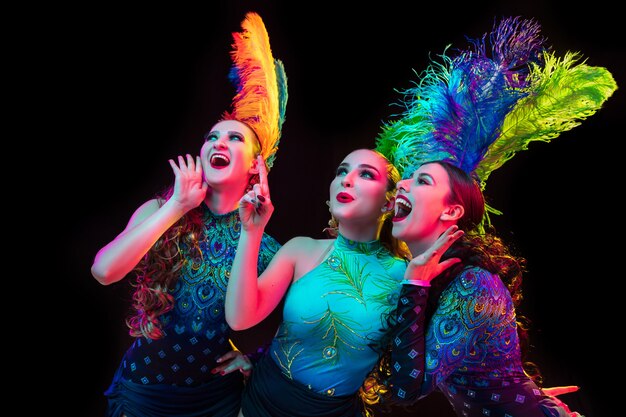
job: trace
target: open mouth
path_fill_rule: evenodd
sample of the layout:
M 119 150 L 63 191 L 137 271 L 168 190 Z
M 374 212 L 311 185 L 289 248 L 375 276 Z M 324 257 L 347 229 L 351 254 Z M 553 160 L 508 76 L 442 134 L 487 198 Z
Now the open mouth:
M 397 196 L 395 203 L 395 211 L 393 221 L 397 221 L 401 220 L 405 218 L 409 215 L 412 210 L 412 206 L 410 202 L 406 198 L 402 196 Z
M 211 156 L 210 161 L 211 166 L 215 168 L 221 168 L 225 167 L 229 165 L 230 161 L 228 157 L 222 154 L 216 153 Z

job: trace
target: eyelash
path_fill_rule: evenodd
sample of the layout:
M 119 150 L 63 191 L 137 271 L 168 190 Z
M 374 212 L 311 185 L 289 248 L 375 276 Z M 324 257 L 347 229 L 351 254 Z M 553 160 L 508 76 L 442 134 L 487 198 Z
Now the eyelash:
M 359 176 L 360 176 L 367 179 L 374 179 L 375 177 L 374 173 L 368 170 L 364 170 L 360 171 Z M 341 176 L 347 174 L 348 170 L 344 167 L 339 167 L 336 172 L 336 176 Z
M 229 138 L 231 140 L 235 140 L 243 142 L 244 141 L 243 137 L 236 135 L 230 135 Z M 209 135 L 205 138 L 205 142 L 217 140 L 219 138 L 215 135 Z

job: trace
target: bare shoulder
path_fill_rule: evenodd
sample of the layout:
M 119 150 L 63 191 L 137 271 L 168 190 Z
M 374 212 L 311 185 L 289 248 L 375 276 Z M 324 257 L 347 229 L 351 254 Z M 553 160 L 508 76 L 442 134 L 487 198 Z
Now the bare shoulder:
M 303 275 L 311 270 L 321 263 L 323 259 L 333 244 L 334 239 L 315 239 L 308 237 L 300 236 L 290 239 L 283 247 L 288 252 L 288 256 L 293 260 L 294 268 L 294 282 Z
M 309 237 L 303 236 L 299 236 L 291 239 L 285 243 L 284 247 L 294 254 L 307 254 L 307 256 L 313 256 L 316 252 L 320 251 L 322 252 L 332 243 L 333 239 L 316 239 Z

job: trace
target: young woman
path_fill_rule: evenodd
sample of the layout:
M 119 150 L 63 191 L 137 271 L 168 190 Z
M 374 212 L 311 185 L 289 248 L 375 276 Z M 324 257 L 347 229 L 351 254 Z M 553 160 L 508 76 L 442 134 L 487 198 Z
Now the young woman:
M 397 166 L 404 179 L 398 182 L 392 234 L 407 243 L 413 256 L 420 258 L 442 233 L 455 226 L 464 232 L 462 238 L 454 243 L 441 259 L 455 258 L 461 261 L 433 280 L 428 301 L 426 339 L 426 370 L 423 383 L 407 384 L 402 393 L 402 399 L 416 399 L 436 389 L 444 393 L 459 416 L 549 416 L 568 415 L 567 407 L 541 390 L 530 376 L 536 369 L 525 369 L 522 348 L 525 328 L 518 325 L 515 308 L 521 299 L 521 283 L 524 260 L 514 256 L 490 228 L 482 191 L 491 172 L 535 141 L 547 141 L 572 128 L 597 111 L 617 87 L 609 71 L 579 62 L 580 55 L 569 53 L 559 58 L 546 47 L 538 23 L 515 17 L 502 19 L 491 32 L 471 41 L 474 47 L 451 56 L 440 55 L 441 62 L 433 62 L 403 95 L 403 113 L 400 119 L 386 124 L 377 140 L 377 148 Z M 407 359 L 400 348 L 391 352 L 392 374 L 405 375 L 411 368 L 402 365 Z M 400 346 L 410 350 L 411 344 L 403 339 Z M 548 391 L 552 395 L 562 390 Z
M 236 416 L 239 410 L 244 373 L 248 374 L 252 364 L 229 344 L 230 329 L 224 318 L 224 297 L 241 227 L 238 209 L 239 200 L 258 179 L 257 154 L 273 161 L 282 124 L 286 85 L 276 81 L 282 69 L 271 57 L 271 51 L 258 49 L 260 44 L 269 47 L 267 33 L 259 16 L 250 12 L 242 24 L 245 34 L 235 34 L 234 69 L 243 75 L 238 79 L 238 93 L 233 102 L 233 107 L 207 134 L 199 156 L 179 156 L 177 161 L 169 160 L 175 176 L 174 186 L 162 195 L 141 205 L 132 216 L 125 230 L 98 252 L 92 267 L 93 276 L 105 286 L 119 281 L 135 269 L 138 274 L 132 303 L 137 313 L 128 320 L 131 335 L 137 337 L 124 356 L 107 393 L 110 416 Z M 262 234 L 257 259 L 260 274 L 280 246 L 272 237 Z M 270 59 L 258 60 L 259 55 Z
M 393 224 L 393 235 L 407 243 L 413 255 L 419 256 L 450 227 L 455 225 L 467 232 L 445 252 L 443 259 L 453 257 L 462 260 L 433 281 L 428 301 L 426 339 L 426 369 L 420 395 L 425 395 L 437 389 L 443 392 L 459 416 L 569 416 L 562 404 L 542 391 L 524 369 L 515 308 L 521 297 L 522 259 L 514 257 L 500 239 L 493 234 L 478 232 L 483 220 L 485 202 L 479 184 L 462 170 L 449 163 L 438 161 L 421 165 L 410 178 L 399 182 Z
M 241 415 L 246 417 L 265 416 L 355 416 L 361 413 L 357 393 L 366 376 L 378 359 L 378 352 L 369 346 L 380 340 L 385 324 L 386 316 L 396 305 L 406 262 L 400 255 L 404 254 L 390 236 L 382 231 L 385 220 L 391 216 L 397 170 L 381 155 L 371 150 L 360 149 L 350 153 L 341 163 L 330 186 L 330 211 L 338 223 L 336 239 L 293 238 L 280 249 L 264 272 L 258 277 L 256 260 L 264 228 L 273 210 L 264 173 L 261 167 L 261 182 L 243 198 L 240 208 L 242 231 L 226 295 L 226 319 L 233 329 L 245 329 L 253 326 L 267 317 L 285 295 L 283 320 L 266 355 L 257 364 L 244 392 Z

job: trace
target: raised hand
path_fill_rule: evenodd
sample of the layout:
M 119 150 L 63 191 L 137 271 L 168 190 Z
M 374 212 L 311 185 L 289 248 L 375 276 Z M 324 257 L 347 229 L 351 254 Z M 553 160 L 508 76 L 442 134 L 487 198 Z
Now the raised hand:
M 259 183 L 254 185 L 252 190 L 242 196 L 239 203 L 239 210 L 240 218 L 242 222 L 242 226 L 244 230 L 252 230 L 258 228 L 264 228 L 267 224 L 274 210 L 270 197 L 269 187 L 267 180 L 267 168 L 261 155 L 257 156 L 257 164 L 259 172 Z
M 171 158 L 169 161 L 175 176 L 175 182 L 173 194 L 171 199 L 179 203 L 184 213 L 200 205 L 207 194 L 208 184 L 203 181 L 202 168 L 200 158 L 196 157 L 194 163 L 194 159 L 191 155 L 187 154 L 185 160 L 182 156 L 178 156 L 178 166 Z
M 429 282 L 448 268 L 461 261 L 459 258 L 451 258 L 440 262 L 441 257 L 454 242 L 465 233 L 457 228 L 459 226 L 453 225 L 446 230 L 435 242 L 431 247 L 421 254 L 413 258 L 410 262 L 405 272 L 404 278 L 408 281 L 416 281 Z

